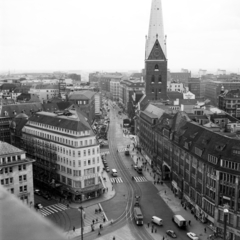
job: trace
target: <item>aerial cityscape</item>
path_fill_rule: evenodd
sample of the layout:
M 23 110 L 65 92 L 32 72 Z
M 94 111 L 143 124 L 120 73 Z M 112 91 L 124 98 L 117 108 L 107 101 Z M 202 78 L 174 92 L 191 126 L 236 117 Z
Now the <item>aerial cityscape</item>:
M 48 1 L 10 1 L 2 0 L 2 35 L 0 63 L 0 208 L 0 239 L 9 240 L 18 239 L 31 240 L 35 239 L 126 240 L 167 240 L 171 239 L 214 240 L 240 240 L 240 83 L 239 62 L 240 22 L 239 15 L 240 3 L 236 0 L 203 1 L 152 0 L 141 2 L 136 0 L 116 2 L 108 0 L 87 2 L 58 0 Z

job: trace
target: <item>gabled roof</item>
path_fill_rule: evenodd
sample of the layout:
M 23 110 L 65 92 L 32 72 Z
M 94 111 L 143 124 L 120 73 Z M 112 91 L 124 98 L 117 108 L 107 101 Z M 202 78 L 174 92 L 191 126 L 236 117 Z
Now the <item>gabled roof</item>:
M 34 112 L 38 111 L 42 109 L 42 105 L 43 104 L 34 102 L 35 103 L 25 103 L 15 104 L 7 105 L 3 105 L 2 108 L 0 116 L 2 117 L 6 117 L 5 112 L 9 113 L 8 114 L 8 117 L 13 117 L 18 114 L 23 112 L 29 116 L 33 115 L 32 114 L 32 112 Z
M 11 144 L 5 142 L 1 142 L 0 140 L 0 156 L 11 154 L 18 153 L 24 153 L 24 151 L 16 147 L 11 145 Z
M 3 83 L 0 87 L 1 90 L 14 90 L 16 87 L 16 85 L 11 83 Z

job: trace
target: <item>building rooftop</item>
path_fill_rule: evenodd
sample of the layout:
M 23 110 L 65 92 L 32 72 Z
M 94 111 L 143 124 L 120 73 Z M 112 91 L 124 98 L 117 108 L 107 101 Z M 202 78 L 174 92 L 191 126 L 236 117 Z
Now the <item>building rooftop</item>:
M 71 92 L 68 97 L 71 100 L 88 100 L 93 98 L 93 97 L 96 93 L 97 92 L 89 91 L 80 91 L 76 92 Z
M 38 84 L 40 85 L 36 85 L 35 88 L 36 89 L 59 89 L 59 86 L 58 85 L 46 84 Z
M 4 142 L 1 142 L 0 140 L 0 155 L 5 155 L 17 153 L 23 153 L 23 150 L 20 149 L 15 147 L 8 143 Z

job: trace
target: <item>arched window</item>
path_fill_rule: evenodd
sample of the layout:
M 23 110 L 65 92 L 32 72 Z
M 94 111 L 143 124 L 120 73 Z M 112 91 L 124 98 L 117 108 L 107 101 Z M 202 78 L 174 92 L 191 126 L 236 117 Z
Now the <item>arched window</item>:
M 162 83 L 162 76 L 160 74 L 158 77 L 158 83 Z
M 156 64 L 154 70 L 155 71 L 159 71 L 159 68 L 158 64 Z
M 159 93 L 161 93 L 161 88 L 159 88 Z
M 154 83 L 155 81 L 155 76 L 153 74 L 151 78 L 151 83 Z

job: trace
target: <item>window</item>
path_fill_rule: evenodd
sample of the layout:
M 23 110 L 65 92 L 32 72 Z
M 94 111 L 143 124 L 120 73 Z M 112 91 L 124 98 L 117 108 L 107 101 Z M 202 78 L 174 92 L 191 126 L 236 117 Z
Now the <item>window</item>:
M 19 192 L 23 192 L 23 187 L 21 185 L 19 188 Z
M 86 150 L 84 150 L 84 156 L 86 156 Z
M 19 176 L 19 182 L 22 182 L 22 176 Z
M 81 157 L 81 151 L 78 151 L 78 157 Z
M 78 167 L 81 167 L 81 162 L 82 161 L 78 160 Z
M 159 71 L 159 67 L 157 63 L 154 68 L 154 71 Z
M 23 170 L 22 169 L 22 165 L 19 165 L 18 168 L 19 171 Z
M 151 83 L 154 83 L 155 81 L 155 76 L 153 74 L 151 78 Z
M 159 88 L 158 92 L 161 93 L 161 88 Z
M 23 180 L 26 181 L 27 181 L 27 175 L 23 175 Z
M 158 83 L 162 83 L 162 76 L 160 74 L 158 77 Z
M 24 191 L 27 191 L 27 185 L 24 186 Z
M 86 161 L 84 161 L 84 166 L 86 166 Z
M 152 90 L 152 93 L 154 93 L 154 87 Z
M 91 152 L 89 148 L 88 151 L 88 155 L 91 155 Z
M 7 157 L 8 163 L 11 162 L 11 157 Z
M 93 158 L 93 164 L 95 164 L 95 158 Z

